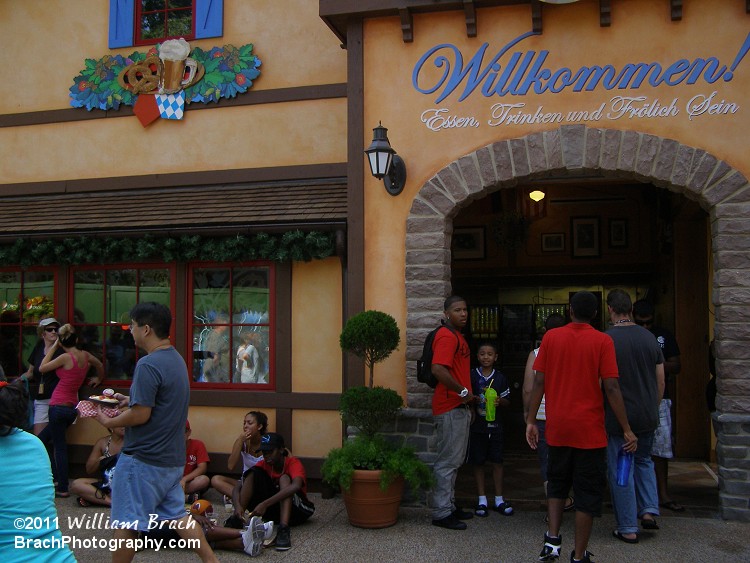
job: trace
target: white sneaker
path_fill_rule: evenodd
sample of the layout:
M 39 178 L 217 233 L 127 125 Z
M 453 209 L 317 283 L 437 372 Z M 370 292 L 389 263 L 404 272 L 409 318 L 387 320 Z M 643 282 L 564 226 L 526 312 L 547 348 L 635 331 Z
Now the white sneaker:
M 266 528 L 261 518 L 257 516 L 255 516 L 250 519 L 249 527 L 242 532 L 243 545 L 245 553 L 252 557 L 256 557 L 261 553 L 266 532 Z
M 268 522 L 264 523 L 265 531 L 263 546 L 264 548 L 274 545 L 278 528 L 275 526 L 273 520 Z

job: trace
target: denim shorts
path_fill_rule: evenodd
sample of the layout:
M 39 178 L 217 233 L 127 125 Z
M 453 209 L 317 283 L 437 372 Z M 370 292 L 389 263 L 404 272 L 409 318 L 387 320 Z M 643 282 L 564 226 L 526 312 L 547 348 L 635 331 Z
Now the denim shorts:
M 110 526 L 114 528 L 125 528 L 141 531 L 148 531 L 155 528 L 155 522 L 166 520 L 176 520 L 186 516 L 184 493 L 180 483 L 185 467 L 161 467 L 148 464 L 138 460 L 134 456 L 120 453 L 112 483 L 112 502 Z

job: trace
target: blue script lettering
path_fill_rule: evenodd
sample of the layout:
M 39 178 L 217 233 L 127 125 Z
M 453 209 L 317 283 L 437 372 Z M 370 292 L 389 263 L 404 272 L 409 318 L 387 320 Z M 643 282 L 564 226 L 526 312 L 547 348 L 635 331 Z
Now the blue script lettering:
M 538 95 L 547 92 L 558 93 L 570 88 L 575 92 L 592 91 L 599 87 L 608 90 L 636 90 L 646 83 L 652 86 L 676 86 L 683 83 L 692 85 L 702 81 L 708 84 L 713 84 L 720 80 L 731 81 L 738 66 L 750 49 L 750 33 L 748 34 L 729 68 L 716 57 L 697 58 L 693 60 L 679 59 L 666 66 L 658 62 L 640 62 L 626 63 L 619 70 L 612 65 L 597 66 L 583 66 L 574 70 L 564 67 L 554 69 L 544 67 L 550 52 L 546 50 L 537 51 L 531 50 L 510 52 L 516 45 L 538 33 L 528 32 L 515 38 L 505 45 L 485 63 L 489 43 L 483 43 L 465 65 L 463 54 L 459 48 L 449 43 L 439 44 L 425 52 L 415 64 L 412 75 L 412 84 L 415 90 L 427 96 L 437 92 L 436 103 L 440 102 L 455 92 L 459 95 L 458 101 L 463 101 L 478 88 L 483 97 L 523 96 L 532 91 Z M 434 83 L 423 85 L 427 80 L 425 66 L 430 63 L 443 71 Z

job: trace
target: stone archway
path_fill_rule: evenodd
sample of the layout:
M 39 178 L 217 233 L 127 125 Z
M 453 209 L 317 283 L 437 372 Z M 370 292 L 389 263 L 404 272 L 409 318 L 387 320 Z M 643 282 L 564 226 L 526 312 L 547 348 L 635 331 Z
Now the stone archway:
M 416 410 L 430 408 L 431 390 L 415 381 L 414 362 L 420 356 L 424 336 L 438 323 L 444 298 L 451 292 L 451 253 L 452 220 L 464 206 L 497 190 L 514 186 L 522 181 L 549 176 L 591 174 L 649 182 L 696 201 L 710 216 L 714 262 L 713 297 L 718 378 L 717 417 L 719 424 L 717 452 L 719 466 L 722 515 L 726 518 L 750 521 L 750 482 L 750 374 L 747 366 L 750 359 L 750 260 L 750 185 L 744 175 L 725 162 L 704 151 L 673 140 L 642 133 L 573 125 L 494 143 L 459 158 L 442 169 L 423 185 L 413 202 L 407 222 L 405 277 L 407 304 L 407 401 L 410 408 Z

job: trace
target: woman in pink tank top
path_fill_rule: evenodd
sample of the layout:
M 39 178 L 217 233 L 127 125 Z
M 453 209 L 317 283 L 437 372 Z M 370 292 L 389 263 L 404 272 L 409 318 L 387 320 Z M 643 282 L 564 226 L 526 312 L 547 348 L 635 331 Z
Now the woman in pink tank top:
M 103 375 L 103 365 L 96 357 L 85 351 L 76 349 L 77 337 L 71 324 L 65 324 L 58 331 L 58 339 L 49 350 L 40 365 L 39 372 L 44 373 L 54 370 L 60 380 L 51 397 L 49 408 L 49 424 L 38 437 L 46 445 L 52 442 L 54 455 L 51 459 L 53 477 L 56 482 L 56 497 L 69 497 L 68 486 L 68 453 L 65 432 L 75 420 L 77 414 L 75 408 L 78 401 L 78 391 L 84 381 L 91 365 L 95 368 L 97 375 L 88 382 L 95 386 L 99 384 Z M 53 359 L 55 351 L 61 348 L 65 352 Z

